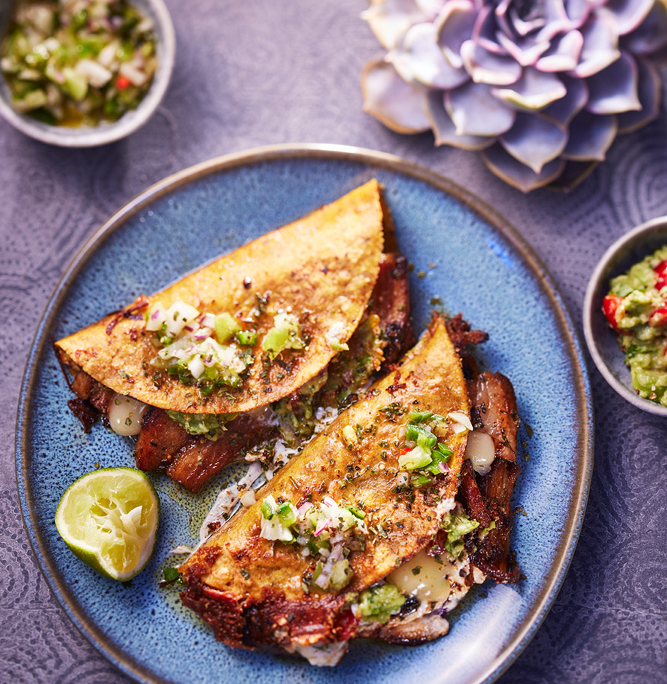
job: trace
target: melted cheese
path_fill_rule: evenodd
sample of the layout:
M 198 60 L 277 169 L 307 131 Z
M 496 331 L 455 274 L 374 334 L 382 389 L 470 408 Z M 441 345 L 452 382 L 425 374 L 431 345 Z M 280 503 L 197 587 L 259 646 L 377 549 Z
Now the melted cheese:
M 143 415 L 149 406 L 130 397 L 116 394 L 109 407 L 108 414 L 108 419 L 111 429 L 118 434 L 125 436 L 138 435 L 141 429 L 141 420 Z
M 454 575 L 458 568 L 448 563 L 439 563 L 433 558 L 429 556 L 423 550 L 412 559 L 390 574 L 387 579 L 391 583 L 397 586 L 400 591 L 406 595 L 415 597 L 421 602 L 443 602 L 450 596 L 451 586 L 448 577 Z

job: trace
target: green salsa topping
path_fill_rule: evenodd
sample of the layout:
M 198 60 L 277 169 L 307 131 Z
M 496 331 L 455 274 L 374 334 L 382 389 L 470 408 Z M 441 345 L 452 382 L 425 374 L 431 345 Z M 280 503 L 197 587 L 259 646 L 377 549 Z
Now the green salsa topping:
M 156 49 L 152 20 L 142 14 L 126 0 L 53 0 L 39 3 L 22 0 L 18 4 L 7 34 L 0 46 L 0 69 L 8 82 L 15 110 L 52 125 L 75 126 L 94 126 L 104 121 L 114 122 L 128 111 L 137 107 L 149 89 L 157 66 Z
M 217 440 L 221 431 L 225 430 L 224 424 L 236 417 L 236 414 L 192 414 L 173 411 L 167 411 L 168 416 L 180 425 L 191 435 L 201 435 L 213 441 Z
M 431 431 L 433 427 L 445 420 L 441 415 L 427 411 L 417 411 L 409 413 L 405 437 L 410 446 L 404 445 L 399 457 L 399 468 L 404 471 L 409 471 L 414 474 L 410 481 L 413 486 L 419 487 L 429 484 L 434 476 L 447 472 L 448 468 L 447 463 L 453 452 L 446 444 L 438 442 L 437 436 Z
M 297 317 L 293 314 L 281 312 L 274 316 L 274 325 L 267 333 L 262 343 L 263 350 L 267 352 L 272 360 L 281 353 L 284 349 L 304 349 L 305 343 L 301 338 L 301 329 Z
M 351 551 L 363 548 L 367 528 L 364 522 L 365 513 L 352 505 L 341 505 L 328 496 L 316 504 L 305 503 L 297 509 L 294 504 L 279 497 L 278 501 L 271 495 L 264 498 L 260 506 L 261 518 L 261 536 L 270 541 L 278 541 L 295 546 L 303 556 L 313 558 L 314 564 L 303 579 L 304 589 L 309 590 L 339 591 L 349 584 L 353 574 L 348 557 Z
M 441 528 L 447 533 L 447 540 L 445 543 L 445 549 L 452 557 L 457 558 L 464 550 L 464 544 L 463 537 L 479 527 L 479 523 L 469 517 L 461 506 L 457 505 L 455 509 L 447 513 L 444 517 L 441 523 Z
M 667 246 L 663 246 L 652 254 L 630 268 L 628 272 L 611 280 L 610 291 L 603 301 L 603 311 L 610 325 L 618 334 L 619 343 L 625 354 L 625 362 L 630 369 L 633 388 L 642 397 L 667 406 Z
M 156 334 L 156 345 L 160 347 L 155 358 L 151 361 L 152 365 L 178 378 L 185 385 L 196 385 L 204 396 L 223 388 L 238 388 L 254 359 L 251 347 L 258 341 L 255 330 L 243 330 L 229 313 L 218 314 L 202 313 L 194 307 L 182 301 L 176 301 L 168 309 L 156 304 L 146 315 L 146 330 Z
M 399 612 L 406 600 L 406 598 L 395 585 L 389 584 L 369 588 L 361 593 L 359 599 L 359 613 L 363 619 L 383 623 L 387 622 L 391 616 Z

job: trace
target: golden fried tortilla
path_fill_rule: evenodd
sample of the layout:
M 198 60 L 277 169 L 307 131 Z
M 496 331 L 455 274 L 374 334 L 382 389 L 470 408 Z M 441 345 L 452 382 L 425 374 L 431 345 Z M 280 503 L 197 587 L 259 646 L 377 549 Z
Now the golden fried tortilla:
M 288 225 L 267 234 L 200 269 L 151 297 L 140 297 L 130 306 L 56 343 L 56 348 L 66 363 L 74 364 L 107 387 L 155 407 L 186 413 L 238 413 L 262 406 L 288 395 L 316 375 L 336 353 L 335 346 L 345 343 L 354 332 L 367 305 L 379 272 L 379 263 L 383 248 L 383 216 L 378 182 L 372 180 L 336 201 Z M 155 334 L 145 330 L 145 314 L 156 306 L 167 308 L 178 300 L 190 304 L 203 313 L 228 313 L 238 320 L 251 319 L 258 333 L 258 343 L 253 351 L 254 360 L 238 388 L 214 392 L 205 398 L 197 386 L 190 386 L 150 365 L 156 355 Z M 261 348 L 263 338 L 274 324 L 274 315 L 282 310 L 298 316 L 306 348 L 283 350 L 276 361 L 268 364 Z M 335 344 L 326 336 L 335 330 Z
M 467 441 L 466 434 L 455 433 L 453 421 L 447 420 L 434 430 L 440 441 L 447 443 L 454 452 L 449 461 L 449 472 L 438 476 L 426 487 L 399 486 L 398 457 L 410 411 L 430 411 L 445 416 L 454 411 L 469 414 L 468 398 L 460 360 L 450 340 L 442 317 L 435 316 L 429 328 L 398 369 L 373 385 L 365 397 L 346 410 L 295 457 L 263 488 L 256 504 L 240 512 L 179 568 L 187 582 L 210 588 L 235 608 L 226 617 L 222 614 L 226 609 L 221 603 L 217 609 L 225 622 L 263 613 L 266 600 L 273 605 L 271 620 L 278 619 L 275 606 L 283 605 L 286 611 L 301 614 L 297 607 L 319 599 L 303 589 L 302 577 L 315 562 L 310 558 L 304 558 L 295 546 L 269 541 L 260 536 L 261 501 L 269 495 L 291 501 L 297 506 L 307 500 L 317 503 L 329 494 L 338 504 L 363 505 L 368 531 L 365 549 L 351 552 L 349 559 L 354 575 L 342 594 L 360 591 L 380 581 L 423 548 L 435 535 L 445 513 L 452 508 Z M 349 424 L 361 438 L 351 445 L 342 432 Z

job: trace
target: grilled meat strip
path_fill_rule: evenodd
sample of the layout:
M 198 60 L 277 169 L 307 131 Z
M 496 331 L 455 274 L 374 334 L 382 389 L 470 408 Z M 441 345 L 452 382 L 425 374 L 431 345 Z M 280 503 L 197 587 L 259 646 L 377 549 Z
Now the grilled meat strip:
M 499 373 L 483 372 L 467 382 L 472 408 L 473 424 L 492 438 L 495 448 L 495 458 L 489 472 L 483 476 L 474 472 L 470 461 L 466 461 L 462 469 L 459 496 L 469 515 L 480 523 L 480 529 L 488 528 L 492 522 L 496 525 L 481 537 L 470 541 L 473 564 L 489 577 L 500 583 L 516 583 L 521 573 L 511 557 L 509 540 L 512 524 L 512 513 L 510 498 L 521 467 L 516 463 L 517 445 L 517 434 L 519 423 L 515 395 L 510 381 Z
M 511 553 L 509 542 L 512 518 L 510 499 L 520 468 L 516 463 L 517 432 L 519 424 L 513 387 L 504 375 L 486 372 L 469 379 L 467 383 L 472 415 L 478 415 L 476 428 L 488 433 L 494 441 L 496 457 L 489 473 L 483 476 L 476 474 L 469 459 L 463 462 L 457 499 L 465 508 L 468 515 L 480 524 L 478 531 L 485 530 L 493 523 L 494 527 L 483 535 L 472 533 L 466 546 L 473 565 L 484 575 L 500 583 L 516 583 L 521 575 Z M 448 632 L 448 621 L 436 611 L 410 621 L 408 612 L 404 620 L 392 620 L 389 624 L 381 626 L 369 635 L 388 642 L 415 645 L 438 638 Z M 468 337 L 469 327 L 459 316 L 448 321 L 448 331 L 451 337 L 461 343 L 460 352 L 465 345 L 485 340 L 486 334 L 479 331 L 472 331 L 473 338 Z M 441 529 L 426 552 L 435 557 L 445 551 L 446 533 Z M 482 580 L 478 572 L 470 572 L 465 578 L 466 586 Z M 457 321 L 463 336 L 457 337 L 449 326 L 453 321 Z

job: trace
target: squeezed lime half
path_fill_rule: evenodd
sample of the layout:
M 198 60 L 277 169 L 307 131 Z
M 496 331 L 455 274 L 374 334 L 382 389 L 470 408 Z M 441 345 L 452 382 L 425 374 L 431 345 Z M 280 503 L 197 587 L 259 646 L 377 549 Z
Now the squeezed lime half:
M 81 477 L 68 488 L 60 500 L 56 513 L 55 521 L 58 532 L 75 555 L 88 565 L 100 573 L 115 580 L 126 581 L 137 575 L 152 556 L 159 519 L 159 499 L 149 478 L 142 472 L 133 468 L 117 467 L 96 470 Z

